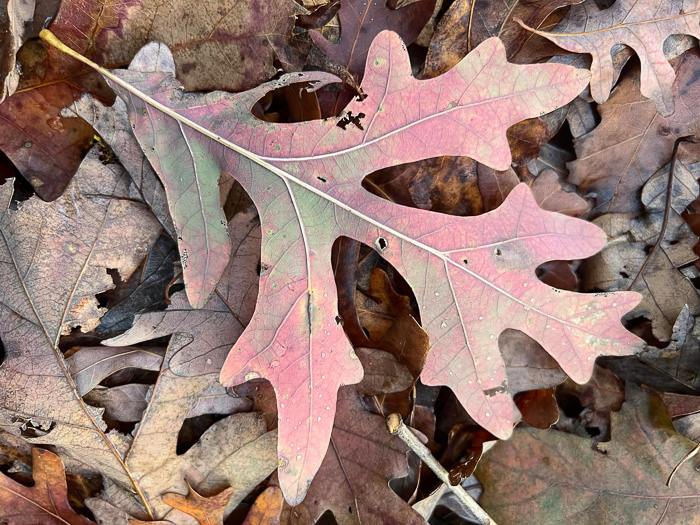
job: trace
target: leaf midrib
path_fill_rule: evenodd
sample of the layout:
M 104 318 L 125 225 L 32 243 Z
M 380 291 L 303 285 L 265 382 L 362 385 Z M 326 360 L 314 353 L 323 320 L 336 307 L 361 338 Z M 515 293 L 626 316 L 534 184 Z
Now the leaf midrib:
M 98 65 L 66 46 L 52 35 L 43 34 L 52 44 L 71 56 L 91 67 L 116 84 L 149 105 L 161 111 L 170 117 L 246 158 L 278 176 L 284 181 L 292 182 L 315 194 L 364 221 L 369 223 L 386 232 L 433 255 L 447 264 L 451 264 L 507 297 L 511 300 L 543 316 L 570 327 L 592 335 L 599 335 L 582 327 L 558 318 L 522 301 L 479 275 L 460 265 L 439 251 L 395 230 L 388 226 L 358 211 L 310 184 L 303 181 L 272 164 L 260 156 L 214 133 L 149 96 L 119 77 Z M 345 153 L 366 146 L 366 142 L 334 154 Z M 486 102 L 478 102 L 469 105 L 452 108 L 448 111 L 484 104 Z M 431 116 L 436 117 L 447 113 L 442 111 Z M 408 129 L 415 122 L 399 129 Z M 394 134 L 395 130 L 381 138 Z M 289 159 L 275 159 L 281 162 Z M 424 122 L 427 118 L 417 122 Z M 450 280 L 449 274 L 445 277 Z

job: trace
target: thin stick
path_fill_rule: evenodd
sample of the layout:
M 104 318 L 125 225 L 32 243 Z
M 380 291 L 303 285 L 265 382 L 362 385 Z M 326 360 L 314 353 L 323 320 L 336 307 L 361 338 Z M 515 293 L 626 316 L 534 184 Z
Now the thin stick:
M 433 456 L 430 451 L 403 422 L 400 415 L 395 413 L 390 415 L 387 419 L 387 427 L 389 432 L 401 438 L 438 477 L 456 496 L 463 505 L 468 508 L 477 520 L 483 525 L 496 525 L 496 523 L 460 485 L 452 486 L 449 481 L 448 473 L 442 466 Z
M 675 139 L 668 177 L 666 198 L 664 214 L 662 224 L 656 241 L 641 267 L 635 278 L 627 290 L 632 290 L 642 276 L 646 268 L 653 258 L 665 235 L 670 217 L 670 211 L 672 207 L 672 193 L 678 150 L 679 145 L 683 142 L 697 143 L 697 139 L 693 136 L 686 136 Z
M 682 458 L 680 462 L 676 465 L 667 479 L 666 486 L 670 487 L 671 482 L 674 476 L 680 467 L 686 462 L 697 454 L 700 450 L 700 442 L 687 454 Z

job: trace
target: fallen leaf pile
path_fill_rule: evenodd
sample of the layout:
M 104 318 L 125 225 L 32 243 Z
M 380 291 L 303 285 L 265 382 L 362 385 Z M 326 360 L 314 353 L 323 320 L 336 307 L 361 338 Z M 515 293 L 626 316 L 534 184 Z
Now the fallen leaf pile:
M 700 432 L 700 264 L 700 150 L 696 116 L 700 110 L 700 4 L 691 1 L 495 0 L 293 0 L 205 1 L 4 0 L 0 7 L 0 521 L 5 523 L 136 524 L 486 523 L 694 523 L 700 509 L 697 475 Z M 399 414 L 411 439 L 387 431 L 389 415 Z

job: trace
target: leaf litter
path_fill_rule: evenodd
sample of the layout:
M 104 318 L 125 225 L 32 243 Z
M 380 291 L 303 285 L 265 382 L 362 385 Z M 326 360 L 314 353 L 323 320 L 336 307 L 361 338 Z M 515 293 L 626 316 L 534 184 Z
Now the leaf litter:
M 0 464 L 19 491 L 43 470 L 27 454 L 58 454 L 68 473 L 68 487 L 54 468 L 58 506 L 47 515 L 88 523 L 312 523 L 332 516 L 336 523 L 454 522 L 517 522 L 525 507 L 536 521 L 667 521 L 693 514 L 697 499 L 691 483 L 698 410 L 695 323 L 697 312 L 697 148 L 689 143 L 672 153 L 677 138 L 694 134 L 695 51 L 689 41 L 659 34 L 694 33 L 679 26 L 696 16 L 694 6 L 670 1 L 663 12 L 620 0 L 605 10 L 591 2 L 435 2 L 318 4 L 245 12 L 240 7 L 204 5 L 183 12 L 208 39 L 178 35 L 178 24 L 142 1 L 112 9 L 99 2 L 63 2 L 49 27 L 77 56 L 25 20 L 44 12 L 26 4 L 5 27 L 1 124 L 22 130 L 0 142 L 4 165 L 2 235 Z M 467 492 L 448 488 L 385 429 L 383 418 L 397 411 Z M 650 473 L 646 490 L 662 481 L 670 486 L 643 496 L 662 512 L 637 506 L 639 498 L 606 504 L 606 492 L 637 493 L 629 484 L 634 472 Z M 571 472 L 547 470 L 552 449 L 561 457 L 585 459 L 577 480 L 598 479 L 570 493 Z M 658 434 L 683 449 L 636 454 L 630 415 L 650 441 Z M 624 67 L 632 53 L 605 40 L 620 32 L 647 40 L 639 63 Z M 560 497 L 550 506 L 539 495 L 520 502 L 545 477 Z M 538 432 L 524 468 L 521 452 L 509 464 L 510 448 L 526 447 Z M 258 38 L 265 24 L 278 24 L 281 32 Z M 44 110 L 48 126 L 27 127 Z M 222 57 L 236 66 L 219 72 Z M 391 30 L 416 43 L 407 47 Z

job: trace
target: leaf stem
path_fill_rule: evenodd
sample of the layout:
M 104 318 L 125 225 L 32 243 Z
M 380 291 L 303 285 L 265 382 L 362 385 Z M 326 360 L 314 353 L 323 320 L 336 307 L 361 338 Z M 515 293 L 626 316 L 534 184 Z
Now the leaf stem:
M 679 145 L 684 142 L 698 143 L 694 135 L 677 138 L 675 142 L 671 159 L 666 192 L 666 198 L 664 214 L 662 224 L 657 239 L 633 281 L 627 290 L 632 290 L 639 280 L 643 275 L 646 268 L 653 258 L 665 235 L 669 221 L 673 195 L 673 185 Z
M 496 523 L 460 485 L 453 486 L 449 481 L 449 474 L 445 469 L 434 457 L 430 451 L 404 423 L 399 414 L 393 413 L 387 419 L 387 428 L 391 434 L 396 435 L 403 440 L 438 477 L 456 496 L 463 505 L 470 511 L 480 524 L 485 525 L 497 525 Z

